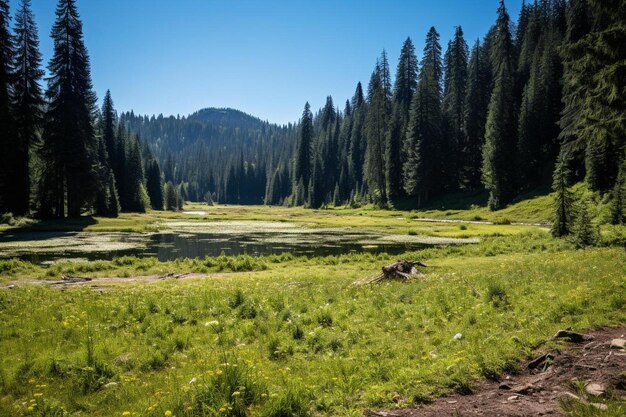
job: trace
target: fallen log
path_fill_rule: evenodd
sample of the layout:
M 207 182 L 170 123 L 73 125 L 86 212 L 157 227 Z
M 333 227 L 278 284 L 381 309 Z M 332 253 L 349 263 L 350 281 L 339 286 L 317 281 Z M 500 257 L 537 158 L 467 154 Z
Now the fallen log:
M 419 260 L 410 261 L 404 260 L 399 260 L 391 264 L 381 267 L 382 273 L 364 282 L 356 282 L 359 284 L 367 284 L 378 283 L 387 280 L 400 279 L 405 281 L 423 274 L 418 271 L 417 267 L 428 267 Z

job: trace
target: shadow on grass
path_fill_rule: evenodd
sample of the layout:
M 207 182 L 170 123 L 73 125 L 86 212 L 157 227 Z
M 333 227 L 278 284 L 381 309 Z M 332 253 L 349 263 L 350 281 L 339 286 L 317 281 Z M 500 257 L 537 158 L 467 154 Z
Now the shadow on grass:
M 488 202 L 489 192 L 482 190 L 481 191 L 465 192 L 459 192 L 436 198 L 424 204 L 419 208 L 417 208 L 415 199 L 407 198 L 395 204 L 394 208 L 407 211 L 417 209 L 421 211 L 436 210 L 468 210 L 478 207 L 486 207 Z M 549 185 L 545 185 L 526 191 L 520 194 L 513 199 L 510 204 L 514 204 L 521 201 L 550 194 L 551 190 Z
M 97 223 L 96 219 L 91 216 L 83 216 L 76 218 L 44 220 L 21 226 L 17 226 L 6 230 L 0 233 L 0 240 L 9 241 L 32 240 L 39 240 L 60 237 L 76 232 L 82 231 L 86 228 Z

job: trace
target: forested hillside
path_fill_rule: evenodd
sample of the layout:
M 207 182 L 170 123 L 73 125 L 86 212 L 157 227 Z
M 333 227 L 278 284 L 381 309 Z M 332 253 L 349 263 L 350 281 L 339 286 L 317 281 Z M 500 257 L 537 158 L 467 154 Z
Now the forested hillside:
M 449 193 L 486 190 L 490 209 L 502 209 L 519 194 L 554 181 L 555 189 L 565 196 L 571 182 L 585 179 L 592 190 L 614 201 L 614 221 L 623 221 L 624 191 L 624 140 L 626 133 L 626 10 L 621 0 L 540 0 L 523 4 L 516 22 L 508 14 L 503 0 L 497 10 L 494 23 L 483 39 L 466 40 L 461 26 L 457 26 L 453 38 L 442 42 L 435 27 L 428 28 L 423 52 L 418 55 L 410 37 L 403 43 L 394 78 L 385 50 L 379 56 L 367 84 L 356 83 L 354 95 L 341 104 L 328 97 L 324 107 L 316 111 L 306 103 L 300 121 L 282 127 L 231 109 L 205 109 L 186 117 L 143 116 L 116 112 L 109 92 L 100 110 L 91 83 L 89 57 L 75 0 L 59 0 L 53 33 L 54 55 L 48 65 L 47 87 L 44 92 L 37 30 L 27 0 L 23 0 L 11 32 L 8 0 L 0 0 L 0 122 L 1 126 L 0 211 L 49 217 L 77 216 L 86 213 L 114 216 L 120 211 L 143 211 L 146 207 L 176 209 L 186 200 L 247 204 L 300 205 L 317 208 L 327 205 L 357 205 L 372 203 L 382 207 L 421 207 Z

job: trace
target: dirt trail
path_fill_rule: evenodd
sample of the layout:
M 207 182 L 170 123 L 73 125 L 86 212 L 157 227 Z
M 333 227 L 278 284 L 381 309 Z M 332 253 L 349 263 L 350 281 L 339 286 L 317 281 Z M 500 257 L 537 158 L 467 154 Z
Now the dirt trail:
M 592 340 L 579 343 L 567 343 L 561 351 L 554 350 L 541 352 L 550 354 L 554 357 L 532 370 L 527 367 L 532 361 L 522 364 L 522 373 L 514 376 L 505 376 L 499 381 L 486 381 L 480 384 L 472 395 L 451 394 L 423 407 L 402 410 L 366 411 L 365 417 L 400 417 L 493 416 L 516 417 L 529 416 L 562 416 L 558 400 L 564 396 L 577 401 L 593 403 L 600 408 L 605 407 L 597 397 L 590 393 L 595 390 L 599 397 L 610 396 L 626 400 L 626 353 L 623 348 L 612 347 L 611 342 L 616 339 L 624 339 L 626 335 L 626 327 L 602 329 L 591 333 Z M 575 392 L 574 388 L 576 384 L 584 385 L 587 393 L 583 394 Z

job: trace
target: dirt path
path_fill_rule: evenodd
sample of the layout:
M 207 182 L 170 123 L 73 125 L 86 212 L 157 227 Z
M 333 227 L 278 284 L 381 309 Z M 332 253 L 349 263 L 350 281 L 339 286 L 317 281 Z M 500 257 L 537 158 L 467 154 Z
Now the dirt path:
M 439 399 L 429 405 L 412 409 L 364 412 L 366 417 L 433 417 L 456 416 L 498 416 L 511 417 L 534 416 L 561 416 L 559 399 L 566 396 L 574 401 L 594 403 L 596 408 L 605 408 L 599 399 L 589 392 L 598 390 L 599 397 L 611 395 L 615 398 L 621 398 L 626 402 L 626 353 L 623 348 L 611 347 L 611 342 L 616 339 L 624 339 L 626 335 L 626 327 L 610 329 L 602 329 L 589 334 L 594 339 L 576 343 L 567 343 L 562 351 L 554 350 L 541 352 L 550 354 L 554 357 L 530 370 L 528 366 L 532 361 L 522 364 L 522 373 L 514 376 L 505 376 L 499 381 L 487 381 L 480 384 L 474 394 L 468 395 L 453 394 Z M 585 387 L 586 394 L 581 394 L 573 389 L 577 385 Z

